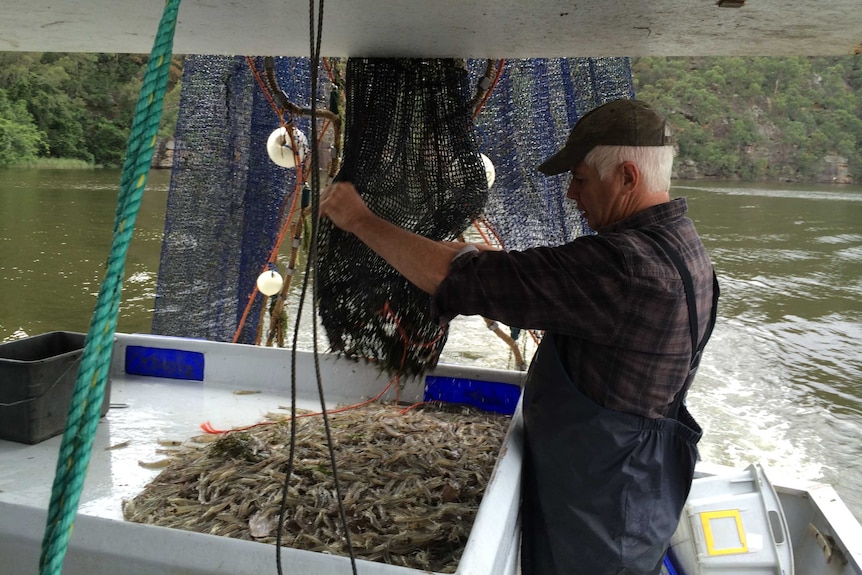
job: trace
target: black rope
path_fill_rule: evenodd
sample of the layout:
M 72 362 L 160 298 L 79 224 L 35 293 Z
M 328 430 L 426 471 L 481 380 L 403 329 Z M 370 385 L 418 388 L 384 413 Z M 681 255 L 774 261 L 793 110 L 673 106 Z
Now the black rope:
M 323 16 L 324 1 L 320 0 L 320 4 L 317 16 L 317 28 L 315 32 L 315 1 L 310 0 L 310 36 L 311 126 L 311 158 L 310 167 L 312 224 L 311 235 L 311 242 L 302 289 L 297 309 L 292 349 L 291 400 L 291 423 L 289 456 L 283 486 L 276 541 L 277 569 L 279 575 L 283 575 L 281 557 L 281 540 L 287 506 L 288 488 L 294 465 L 296 436 L 296 356 L 303 306 L 308 292 L 309 282 L 316 268 L 318 236 L 320 187 L 317 124 L 317 95 Z M 349 530 L 336 463 L 331 430 L 328 419 L 320 369 L 317 322 L 312 320 L 314 366 L 328 448 L 340 518 L 350 558 L 353 575 L 357 575 L 357 567 Z M 315 293 L 312 298 L 312 317 L 317 318 L 317 298 Z M 316 281 L 312 288 L 316 292 Z

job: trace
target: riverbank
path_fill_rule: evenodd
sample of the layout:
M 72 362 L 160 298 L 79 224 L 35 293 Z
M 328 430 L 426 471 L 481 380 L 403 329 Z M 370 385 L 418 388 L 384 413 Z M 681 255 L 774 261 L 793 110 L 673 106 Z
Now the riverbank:
M 691 161 L 684 161 L 675 166 L 672 176 L 672 181 L 726 182 L 730 181 L 742 184 L 752 184 L 777 185 L 785 183 L 796 184 L 826 184 L 842 186 L 851 186 L 857 184 L 856 179 L 849 174 L 849 168 L 845 159 L 839 158 L 832 158 L 816 180 L 806 181 L 791 178 L 779 179 L 746 180 L 739 177 L 724 177 L 713 174 L 703 173 L 698 164 Z M 26 161 L 7 169 L 66 169 L 75 170 L 112 169 L 75 159 L 55 158 L 41 158 L 36 160 Z M 157 143 L 157 147 L 151 163 L 152 168 L 158 170 L 169 170 L 173 167 L 174 147 L 174 139 L 164 140 L 160 139 Z
M 758 183 L 773 184 L 789 183 L 796 184 L 829 184 L 850 185 L 859 184 L 859 179 L 852 174 L 848 158 L 834 154 L 830 154 L 821 159 L 821 168 L 813 178 L 805 178 L 800 174 L 791 170 L 786 171 L 787 175 L 777 178 L 745 179 L 738 174 L 724 174 L 710 173 L 699 163 L 689 159 L 680 160 L 676 161 L 672 175 L 672 180 L 727 181 L 731 181 L 754 184 Z M 751 151 L 751 155 L 759 152 Z M 764 156 L 763 161 L 767 161 Z
M 76 170 L 99 169 L 104 167 L 83 160 L 68 158 L 37 158 L 17 163 L 6 169 L 63 169 Z

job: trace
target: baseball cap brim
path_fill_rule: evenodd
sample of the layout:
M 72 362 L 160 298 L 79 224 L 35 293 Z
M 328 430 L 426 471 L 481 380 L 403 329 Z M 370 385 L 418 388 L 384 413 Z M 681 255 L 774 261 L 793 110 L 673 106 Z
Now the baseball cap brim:
M 564 146 L 564 147 L 537 167 L 537 170 L 548 176 L 554 176 L 571 170 L 579 164 L 594 146 Z

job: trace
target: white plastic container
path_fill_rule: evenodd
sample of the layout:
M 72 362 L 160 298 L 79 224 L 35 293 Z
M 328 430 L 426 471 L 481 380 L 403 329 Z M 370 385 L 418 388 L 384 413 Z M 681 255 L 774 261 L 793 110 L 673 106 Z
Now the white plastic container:
M 730 475 L 695 478 L 678 527 L 671 541 L 671 554 L 680 575 L 766 575 L 793 575 L 794 569 L 790 537 L 785 518 L 777 496 L 760 465 L 754 463 L 742 472 Z

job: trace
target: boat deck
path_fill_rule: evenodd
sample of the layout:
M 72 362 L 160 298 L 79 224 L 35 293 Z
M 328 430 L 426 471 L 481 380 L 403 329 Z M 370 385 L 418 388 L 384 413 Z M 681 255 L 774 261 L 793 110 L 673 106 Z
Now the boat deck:
M 122 519 L 121 501 L 138 493 L 162 470 L 152 466 L 166 457 L 157 451 L 161 446 L 160 441 L 185 441 L 204 433 L 200 425 L 209 421 L 216 429 L 228 429 L 260 422 L 268 412 L 277 412 L 286 402 L 285 396 L 270 392 L 237 395 L 231 389 L 185 381 L 154 381 L 148 378 L 129 376 L 114 378 L 111 384 L 111 409 L 99 422 L 79 511 L 83 514 L 110 519 Z M 51 492 L 56 461 L 63 435 L 59 435 L 34 445 L 0 441 L 0 501 L 47 507 Z M 306 400 L 297 406 L 308 409 L 319 409 L 312 401 Z

